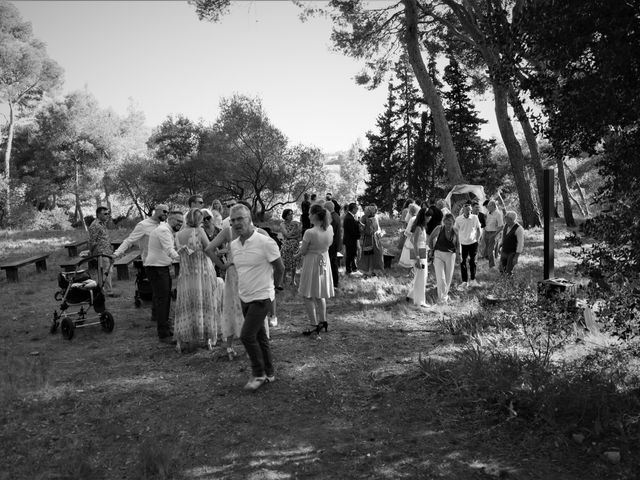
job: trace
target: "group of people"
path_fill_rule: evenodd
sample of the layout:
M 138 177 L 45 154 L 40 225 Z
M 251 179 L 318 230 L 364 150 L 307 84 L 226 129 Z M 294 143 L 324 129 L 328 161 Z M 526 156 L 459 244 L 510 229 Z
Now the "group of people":
M 90 254 L 121 256 L 134 244 L 140 248 L 143 265 L 152 289 L 152 320 L 156 322 L 159 342 L 176 345 L 179 351 L 191 350 L 200 346 L 213 348 L 221 331 L 229 360 L 235 359 L 234 339 L 240 339 L 250 360 L 253 375 L 244 388 L 254 390 L 275 379 L 269 340 L 269 328 L 277 325 L 275 295 L 287 279 L 303 298 L 310 325 L 302 334 L 315 336 L 328 329 L 326 300 L 334 296 L 339 284 L 339 256 L 344 249 L 346 276 L 379 275 L 383 269 L 382 234 L 375 205 L 365 206 L 363 215 L 358 219 L 358 204 L 349 202 L 344 215 L 340 216 L 341 207 L 328 192 L 323 200 L 306 194 L 301 206 L 300 222 L 295 221 L 292 209 L 284 210 L 278 232 L 280 247 L 270 233 L 253 225 L 250 206 L 244 202 L 229 201 L 224 211 L 221 202 L 214 201 L 211 208 L 204 208 L 203 198 L 197 194 L 190 198 L 188 211 L 170 210 L 166 204 L 156 205 L 152 215 L 139 223 L 116 250 L 112 253 L 106 226 L 110 213 L 106 207 L 98 207 L 96 219 L 89 229 Z M 455 262 L 461 261 L 462 288 L 476 285 L 476 258 L 481 238 L 491 266 L 498 232 L 502 232 L 501 270 L 511 273 L 523 248 L 522 228 L 517 224 L 515 212 L 507 212 L 503 226 L 502 215 L 491 200 L 486 216 L 473 213 L 474 205 L 465 205 L 460 216 L 456 219 L 442 203 L 420 206 L 410 201 L 402 214 L 406 227 L 401 238 L 403 244 L 399 264 L 413 269 L 413 277 L 407 297 L 417 305 L 426 306 L 425 291 L 429 258 L 434 266 L 439 301 L 447 303 Z M 172 290 L 171 265 L 180 263 L 174 321 L 170 321 Z
M 478 256 L 487 259 L 489 268 L 494 268 L 499 254 L 499 272 L 510 276 L 524 247 L 524 233 L 522 228 L 517 222 L 517 214 L 513 211 L 507 211 L 504 216 L 492 199 L 483 203 L 489 213 L 482 213 L 479 202 L 469 202 L 462 206 L 460 215 L 456 218 L 448 209 L 443 199 L 430 205 L 425 202 L 420 206 L 409 200 L 400 216 L 406 227 L 398 245 L 401 249 L 399 265 L 413 269 L 413 277 L 407 293 L 407 300 L 421 307 L 427 307 L 425 292 L 429 262 L 433 265 L 439 303 L 448 303 L 455 265 L 460 264 L 461 282 L 457 289 L 462 290 L 479 286 L 476 276 L 477 267 L 476 260 Z

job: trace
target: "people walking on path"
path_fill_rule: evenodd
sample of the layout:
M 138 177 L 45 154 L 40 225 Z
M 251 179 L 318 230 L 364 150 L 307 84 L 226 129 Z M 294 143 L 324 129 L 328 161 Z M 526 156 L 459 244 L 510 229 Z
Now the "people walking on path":
M 444 216 L 442 225 L 436 227 L 431 234 L 428 241 L 431 255 L 433 259 L 433 264 L 435 273 L 438 297 L 438 303 L 448 303 L 449 299 L 449 293 L 456 261 L 461 258 L 461 247 L 459 241 L 458 235 L 454 227 L 455 220 L 452 214 L 448 213 Z
M 480 286 L 476 279 L 476 258 L 479 240 L 481 232 L 481 226 L 478 217 L 471 213 L 471 204 L 465 204 L 462 208 L 462 213 L 456 218 L 454 226 L 458 234 L 461 247 L 461 261 L 460 266 L 462 283 L 458 286 L 459 290 L 463 290 L 470 286 L 473 287 Z M 467 259 L 468 261 L 468 271 L 467 268 Z
M 512 275 L 514 268 L 518 262 L 519 257 L 524 248 L 524 230 L 521 225 L 517 222 L 517 213 L 514 211 L 507 211 L 505 215 L 505 225 L 503 231 L 501 243 L 500 262 L 500 272 L 508 276 Z

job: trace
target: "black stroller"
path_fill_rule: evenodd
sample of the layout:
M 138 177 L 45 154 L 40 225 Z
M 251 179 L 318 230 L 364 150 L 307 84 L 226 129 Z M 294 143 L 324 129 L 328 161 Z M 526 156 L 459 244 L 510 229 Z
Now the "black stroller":
M 142 260 L 134 260 L 133 265 L 137 272 L 135 282 L 134 303 L 136 307 L 140 307 L 143 301 L 152 301 L 152 291 L 150 282 L 146 274 Z
M 61 272 L 58 276 L 58 285 L 59 289 L 55 294 L 55 299 L 61 302 L 59 308 L 54 311 L 50 333 L 55 334 L 59 326 L 64 339 L 72 340 L 76 328 L 94 325 L 101 325 L 103 331 L 110 334 L 114 328 L 114 319 L 112 314 L 106 310 L 103 288 L 104 283 L 112 268 L 107 269 L 97 281 L 93 280 L 87 270 L 80 267 L 84 264 L 89 265 L 89 261 L 100 261 L 100 257 L 106 257 L 110 259 L 112 267 L 113 257 L 106 255 L 98 255 L 84 258 L 77 264 L 75 270 L 71 272 Z M 96 315 L 89 315 L 92 307 Z

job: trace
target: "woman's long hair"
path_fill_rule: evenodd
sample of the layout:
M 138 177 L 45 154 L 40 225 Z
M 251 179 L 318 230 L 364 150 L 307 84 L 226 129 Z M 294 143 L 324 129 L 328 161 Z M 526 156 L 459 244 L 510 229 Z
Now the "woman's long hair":
M 413 233 L 415 232 L 417 227 L 420 227 L 426 230 L 426 223 L 427 225 L 426 216 L 427 208 L 425 207 L 421 207 L 416 216 L 416 218 L 413 224 L 412 223 L 411 232 Z
M 185 219 L 186 226 L 195 228 L 200 226 L 202 222 L 203 216 L 202 210 L 198 209 L 193 209 L 188 212 Z
M 315 204 L 310 207 L 309 215 L 316 215 L 321 222 L 321 226 L 325 231 L 330 224 L 329 212 L 322 206 L 318 204 Z

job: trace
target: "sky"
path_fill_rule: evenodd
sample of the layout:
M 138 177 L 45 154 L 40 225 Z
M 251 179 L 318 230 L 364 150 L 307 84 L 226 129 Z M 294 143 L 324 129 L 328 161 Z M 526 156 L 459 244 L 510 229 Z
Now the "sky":
M 96 97 L 101 107 L 110 107 L 123 116 L 131 102 L 145 113 L 147 126 L 155 127 L 170 115 L 182 114 L 191 119 L 213 123 L 217 117 L 220 99 L 237 93 L 260 97 L 271 122 L 295 144 L 313 145 L 328 153 L 347 150 L 359 138 L 364 144 L 366 131 L 375 130 L 375 122 L 386 100 L 386 86 L 371 91 L 355 83 L 354 76 L 362 69 L 363 63 L 331 50 L 330 42 L 331 24 L 327 19 L 315 18 L 304 23 L 299 20 L 300 9 L 288 1 L 237 1 L 218 24 L 198 20 L 193 6 L 184 1 L 13 1 L 25 21 L 31 21 L 35 37 L 46 43 L 48 54 L 66 70 L 62 94 L 85 88 Z M 483 117 L 493 118 L 486 101 L 477 105 Z M 493 121 L 481 132 L 487 137 L 495 134 L 496 129 Z

